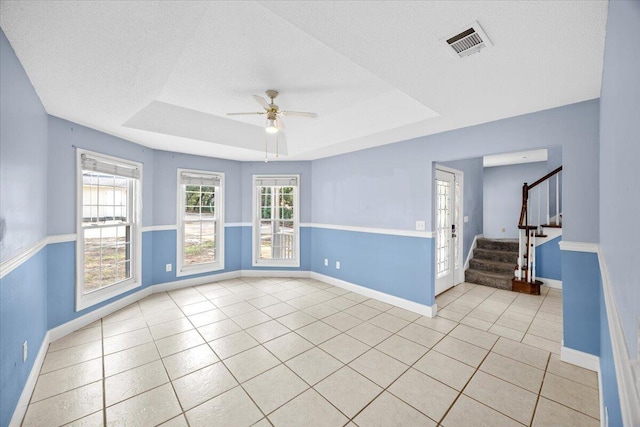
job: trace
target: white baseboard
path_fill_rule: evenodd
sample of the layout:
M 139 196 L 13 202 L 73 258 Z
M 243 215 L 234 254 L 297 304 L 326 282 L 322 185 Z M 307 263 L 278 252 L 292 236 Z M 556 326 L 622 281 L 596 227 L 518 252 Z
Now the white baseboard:
M 49 344 L 51 341 L 50 332 L 47 332 L 44 337 L 29 375 L 21 394 L 8 427 L 20 427 L 25 415 L 41 369 L 48 349 Z
M 566 347 L 562 344 L 561 351 L 561 360 L 565 362 L 573 364 L 577 366 L 597 372 L 599 372 L 599 357 L 591 354 Z
M 546 286 L 550 288 L 558 289 L 562 289 L 562 282 L 561 280 L 549 279 L 541 277 L 536 277 L 536 280 L 539 280 L 543 282 L 544 286 Z
M 52 342 L 57 340 L 96 321 L 153 293 L 151 287 L 147 287 L 136 292 L 104 306 L 94 310 L 86 314 L 71 320 L 48 331 L 50 335 L 50 341 Z
M 600 427 L 608 427 L 608 414 L 605 410 L 603 396 L 602 377 L 601 372 L 602 371 L 598 370 L 597 376 L 599 396 L 600 408 Z
M 240 270 L 218 274 L 169 282 L 150 286 L 60 325 L 48 331 L 40 347 L 39 351 L 11 420 L 10 426 L 20 426 L 25 414 L 46 354 L 50 342 L 57 340 L 98 320 L 112 313 L 154 293 L 163 292 L 209 283 L 241 277 L 278 277 L 311 278 L 323 281 L 350 291 L 394 305 L 425 316 L 435 317 L 437 310 L 436 304 L 428 306 L 334 278 L 317 273 L 308 271 L 274 270 Z
M 234 279 L 240 277 L 240 271 L 232 271 L 228 272 L 222 273 L 199 277 L 163 283 L 151 286 L 148 288 L 152 289 L 152 293 L 164 292 L 188 287 L 201 285 L 224 280 Z
M 310 272 L 306 270 L 242 270 L 239 272 L 241 277 L 280 277 L 303 278 L 310 278 Z
M 362 286 L 345 281 L 318 273 L 314 272 L 310 272 L 310 277 L 317 280 L 369 297 L 379 300 L 422 315 L 430 317 L 435 317 L 437 313 L 437 305 L 429 306 L 411 301 Z
M 474 237 L 474 238 L 470 249 L 467 255 L 466 260 L 464 266 L 464 270 L 470 269 L 469 268 L 470 264 L 470 260 L 473 259 L 473 252 L 476 247 L 477 249 L 477 240 L 481 238 L 483 238 L 483 234 L 479 234 Z

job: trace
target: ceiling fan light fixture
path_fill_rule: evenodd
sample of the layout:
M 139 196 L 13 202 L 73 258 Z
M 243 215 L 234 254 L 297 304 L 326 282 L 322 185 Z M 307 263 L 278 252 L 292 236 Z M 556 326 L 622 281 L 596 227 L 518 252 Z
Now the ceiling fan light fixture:
M 265 130 L 267 133 L 274 134 L 278 132 L 278 129 L 276 123 L 274 119 L 267 119 L 267 124 Z

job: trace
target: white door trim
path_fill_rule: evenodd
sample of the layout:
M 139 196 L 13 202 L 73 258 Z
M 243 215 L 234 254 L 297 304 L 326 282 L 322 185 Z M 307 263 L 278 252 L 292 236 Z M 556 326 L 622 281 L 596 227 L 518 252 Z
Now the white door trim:
M 459 269 L 453 269 L 453 286 L 464 282 L 464 255 L 463 251 L 464 241 L 464 180 L 464 172 L 459 170 L 437 164 L 434 164 L 433 183 L 432 182 L 433 194 L 433 207 L 432 212 L 434 220 L 434 234 L 438 231 L 435 223 L 437 215 L 436 191 L 436 179 L 437 171 L 447 172 L 454 175 L 454 184 L 452 197 L 455 205 L 455 184 L 458 183 L 460 187 L 459 214 L 459 218 L 456 231 L 457 239 L 457 255 L 459 262 Z M 434 271 L 434 288 L 437 279 L 435 269 Z M 435 251 L 433 257 L 437 257 Z M 435 258 L 434 263 L 435 266 Z

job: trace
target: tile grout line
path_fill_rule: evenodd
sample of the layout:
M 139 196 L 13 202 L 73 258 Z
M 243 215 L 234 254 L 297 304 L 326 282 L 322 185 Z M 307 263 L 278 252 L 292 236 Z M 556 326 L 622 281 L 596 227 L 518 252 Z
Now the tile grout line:
M 222 363 L 225 368 L 234 379 L 238 385 L 233 387 L 230 389 L 223 392 L 204 401 L 190 409 L 191 410 L 204 404 L 220 396 L 225 393 L 238 387 L 242 388 L 243 391 L 249 398 L 258 410 L 259 410 L 263 417 L 260 419 L 265 419 L 271 424 L 267 417 L 267 416 L 254 399 L 247 391 L 242 385 L 242 384 L 234 374 L 224 362 L 224 361 L 216 352 L 210 345 L 208 341 L 204 337 L 196 327 L 196 330 L 201 337 L 205 343 L 218 358 L 220 363 Z M 257 375 L 246 380 L 245 382 L 250 380 L 278 366 L 277 364 L 276 366 L 269 369 Z M 237 325 L 231 318 L 227 318 L 239 327 L 242 331 L 246 330 L 239 325 Z M 258 346 L 262 346 L 267 351 L 270 351 L 260 343 L 258 341 Z M 254 289 L 258 289 L 254 287 L 250 283 L 246 283 Z M 202 295 L 200 291 L 194 287 L 193 288 Z M 275 355 L 274 356 L 278 361 L 279 359 Z M 184 412 L 186 420 L 186 413 Z M 241 352 L 236 354 L 243 353 Z M 216 304 L 212 302 L 214 305 Z M 226 313 L 222 312 L 226 315 Z M 187 315 L 187 319 L 189 320 Z M 227 336 L 232 334 L 228 334 Z M 222 338 L 224 337 L 219 337 Z M 254 348 L 256 347 L 251 347 Z M 234 356 L 229 356 L 232 357 Z M 214 362 L 217 363 L 219 362 Z M 212 365 L 207 365 L 210 366 Z
M 279 362 L 276 366 L 269 369 L 249 379 L 245 382 L 249 381 L 252 379 L 281 365 L 285 365 L 286 368 L 290 370 L 306 385 L 308 385 L 298 374 L 286 365 L 286 362 L 298 356 L 314 349 L 318 349 L 324 353 L 327 353 L 319 346 L 324 343 L 336 337 L 341 335 L 345 335 L 357 341 L 362 343 L 367 346 L 367 350 L 352 360 L 351 359 L 348 363 L 344 363 L 340 360 L 339 360 L 342 365 L 338 370 L 342 369 L 347 366 L 351 369 L 353 369 L 349 364 L 356 360 L 363 355 L 371 351 L 371 349 L 375 349 L 380 352 L 376 347 L 387 340 L 391 338 L 395 335 L 401 338 L 409 340 L 409 341 L 418 345 L 422 346 L 424 345 L 411 339 L 398 335 L 398 333 L 413 324 L 423 327 L 427 328 L 432 331 L 439 333 L 443 333 L 439 330 L 428 327 L 416 322 L 422 318 L 419 316 L 410 321 L 402 317 L 387 312 L 395 306 L 381 310 L 376 307 L 372 307 L 365 303 L 372 299 L 368 298 L 359 301 L 344 297 L 344 295 L 350 293 L 348 292 L 340 294 L 333 294 L 332 298 L 321 300 L 316 300 L 313 304 L 309 305 L 295 305 L 291 307 L 295 309 L 295 311 L 289 314 L 298 313 L 302 312 L 307 315 L 310 315 L 304 311 L 306 310 L 319 305 L 338 298 L 341 297 L 348 299 L 355 303 L 347 308 L 344 308 L 331 315 L 320 318 L 313 316 L 314 320 L 310 323 L 294 329 L 289 328 L 288 326 L 280 322 L 278 319 L 289 315 L 274 317 L 268 315 L 271 320 L 266 321 L 268 322 L 274 320 L 279 324 L 284 326 L 288 331 L 286 334 L 270 339 L 264 342 L 259 342 L 258 345 L 266 349 L 269 354 L 272 354 Z M 296 331 L 306 326 L 319 322 L 333 328 L 334 327 L 323 321 L 323 320 L 335 314 L 343 313 L 352 316 L 347 310 L 359 306 L 365 306 L 378 312 L 373 316 L 367 319 L 363 319 L 358 316 L 354 316 L 354 317 L 358 319 L 358 324 L 347 329 L 343 331 L 338 328 L 338 334 L 323 341 L 317 344 L 312 342 L 312 347 L 284 361 L 281 360 L 265 347 L 265 344 L 281 337 L 290 333 L 296 334 L 296 336 L 300 337 L 306 341 L 308 341 Z M 381 395 L 391 387 L 398 379 L 404 375 L 411 369 L 416 369 L 415 366 L 418 361 L 422 359 L 425 355 L 431 351 L 439 352 L 433 348 L 446 337 L 450 336 L 451 332 L 457 328 L 461 324 L 475 329 L 475 327 L 461 323 L 458 321 L 452 321 L 449 319 L 452 322 L 456 323 L 456 326 L 450 330 L 437 340 L 434 344 L 429 347 L 424 346 L 427 350 L 425 353 L 410 365 L 393 381 L 386 387 L 382 388 L 382 391 L 379 393 L 372 399 L 352 417 L 347 417 L 351 422 L 368 407 Z M 381 329 L 390 334 L 390 335 L 381 341 L 372 346 L 355 336 L 351 336 L 348 332 L 355 328 L 356 328 L 364 324 L 367 324 L 377 328 Z M 384 313 L 390 315 L 397 318 L 408 322 L 408 323 L 395 332 L 390 331 L 384 328 L 380 328 L 381 327 L 369 322 L 374 318 Z M 105 359 L 106 355 L 104 353 L 104 340 L 105 340 L 103 327 L 105 322 L 101 318 L 101 325 L 100 323 L 102 339 L 101 337 L 102 353 L 101 357 L 102 361 L 102 370 L 103 392 L 103 421 L 107 422 L 106 421 L 106 380 Z M 330 287 L 325 287 L 321 288 L 317 287 L 313 287 L 316 289 L 310 291 L 309 288 L 305 288 L 305 293 L 298 297 L 295 297 L 291 299 L 286 301 L 280 300 L 279 302 L 260 308 L 254 306 L 245 299 L 233 304 L 228 304 L 228 306 L 243 302 L 246 302 L 254 308 L 250 312 L 256 311 L 264 313 L 262 309 L 270 306 L 282 303 L 289 305 L 287 301 L 300 298 L 309 297 L 319 292 L 324 291 Z M 476 374 L 480 369 L 480 367 L 484 362 L 495 346 L 500 337 L 498 334 L 498 339 L 494 342 L 491 348 L 483 358 L 479 365 L 475 368 L 474 372 L 458 394 L 443 416 L 440 422 L 442 422 L 458 400 L 460 396 L 468 385 L 471 380 Z M 199 303 L 205 301 L 196 302 L 189 304 L 179 305 L 176 300 L 172 295 L 167 292 L 165 292 L 172 301 L 203 340 L 206 345 L 217 355 L 217 353 L 211 348 L 210 343 L 206 341 L 198 329 L 193 323 L 193 321 L 186 314 L 183 309 L 186 306 Z M 329 401 L 320 393 L 314 388 L 316 386 L 310 386 L 305 388 L 302 392 L 293 397 L 286 402 L 282 404 L 268 414 L 271 414 L 306 392 L 312 389 L 321 396 L 333 407 L 336 407 Z M 260 411 L 267 422 L 272 423 L 265 414 L 242 385 L 237 379 L 234 374 L 229 371 L 232 376 L 236 381 L 242 388 L 245 393 L 250 397 L 252 401 Z M 223 312 L 227 318 L 237 325 L 236 321 L 232 318 L 226 315 L 223 310 L 207 297 L 198 289 L 195 287 L 190 287 L 190 289 L 194 289 L 208 301 L 212 303 L 215 308 L 213 308 Z M 471 314 L 475 310 L 483 303 L 490 299 L 492 295 L 494 295 L 496 291 L 495 291 L 485 297 L 482 301 L 475 305 L 473 309 L 463 317 L 463 318 Z M 174 395 L 178 396 L 173 385 L 173 380 L 169 377 L 167 369 L 164 363 L 163 358 L 161 355 L 159 360 L 163 363 L 163 367 L 170 383 L 172 384 L 172 388 L 174 392 Z M 547 298 L 549 294 L 545 294 L 542 302 L 538 307 L 532 321 L 529 325 L 530 327 L 540 310 Z M 241 280 L 241 281 L 250 286 L 256 291 L 260 292 L 264 294 L 263 296 L 267 296 L 272 295 L 267 292 L 262 291 L 262 289 L 254 287 L 250 282 L 245 282 Z M 473 286 L 475 287 L 468 289 L 455 299 L 452 302 L 473 291 L 477 287 Z M 143 343 L 135 346 L 120 350 L 110 354 L 115 354 L 124 351 L 143 345 L 148 343 Z M 419 370 L 417 371 L 449 387 L 450 386 L 426 374 Z M 361 375 L 369 381 L 372 381 L 374 384 L 379 385 L 374 381 L 373 381 L 365 375 L 360 373 L 361 372 L 355 371 L 360 375 Z M 181 402 L 177 399 L 182 411 L 178 416 L 185 414 L 184 409 Z M 394 360 L 397 360 L 403 364 L 406 365 L 405 363 L 399 360 L 392 356 L 382 352 L 384 354 Z M 514 299 L 502 312 L 498 318 L 513 304 Z M 167 336 L 162 338 L 162 339 L 177 335 L 186 331 L 182 331 Z M 151 334 L 156 350 L 158 350 L 155 337 Z M 163 322 L 156 325 L 168 323 L 180 319 L 174 319 Z M 239 325 L 240 329 L 238 332 L 245 332 L 248 328 L 244 328 Z M 280 292 L 287 292 L 285 291 L 296 289 L 297 287 L 290 287 Z M 316 385 L 323 381 L 330 376 L 334 374 L 332 373 L 326 377 L 317 382 Z M 214 396 L 214 397 L 203 402 L 196 406 L 196 407 L 201 405 L 218 396 Z M 402 402 L 412 408 L 414 407 L 403 400 L 398 398 Z M 228 368 L 224 362 L 220 357 L 218 361 L 222 362 L 226 369 L 228 370 Z M 240 292 L 229 294 L 232 295 L 239 295 L 245 292 Z M 145 314 L 142 310 L 142 316 L 145 320 L 145 324 L 146 322 Z M 233 334 L 228 334 L 216 339 L 223 338 Z M 178 354 L 181 352 L 188 350 L 189 349 L 185 349 L 173 354 Z M 287 282 L 282 282 L 274 283 L 274 286 L 283 283 Z M 248 327 L 250 328 L 266 322 L 262 322 L 255 325 Z M 147 324 L 146 328 L 150 330 L 151 326 Z M 466 342 L 471 345 L 476 345 L 463 340 L 461 341 Z M 550 355 L 547 361 L 547 367 L 550 360 Z M 203 312 L 191 314 L 194 316 Z M 122 334 L 135 331 L 136 330 L 124 332 Z M 329 353 L 328 353 L 331 358 L 336 358 Z M 130 397 L 132 398 L 143 393 L 138 393 L 137 395 Z M 539 401 L 540 395 L 540 391 L 537 397 Z M 544 375 L 545 377 L 547 372 L 545 368 Z M 89 344 L 87 343 L 82 343 L 78 345 Z M 336 408 L 341 414 L 343 412 Z M 305 283 L 306 286 L 312 286 L 306 283 Z M 495 320 L 492 324 L 492 326 L 495 325 Z M 505 381 L 516 386 L 518 385 Z M 222 285 L 225 289 L 229 289 L 223 285 Z M 83 360 L 81 363 L 88 362 Z M 76 346 L 72 346 L 67 348 L 72 348 Z M 549 351 L 541 349 L 539 349 L 542 351 Z M 239 315 L 234 317 L 242 316 L 242 314 Z M 205 325 L 201 325 L 200 327 L 207 326 Z M 218 322 L 213 322 L 210 324 L 217 323 Z M 423 412 L 418 410 L 418 412 L 423 413 Z M 298 287 L 302 287 L 304 285 L 298 286 Z M 534 417 L 535 415 L 535 408 L 534 410 Z M 122 321 L 128 320 L 127 318 Z M 121 335 L 117 334 L 113 336 Z M 89 360 L 95 360 L 94 358 Z M 261 297 L 256 297 L 255 299 Z M 129 371 L 126 370 L 122 372 Z M 189 373 L 184 375 L 189 375 Z M 243 352 L 237 353 L 239 354 Z M 178 378 L 182 378 L 182 376 Z M 396 398 L 398 397 L 394 395 Z M 172 419 L 176 417 L 170 418 Z M 537 400 L 536 405 L 537 407 Z
M 540 401 L 542 389 L 544 385 L 544 381 L 546 377 L 551 358 L 551 352 L 548 357 L 547 361 L 543 375 L 543 376 L 537 395 L 533 413 L 531 417 L 529 425 L 531 426 L 532 425 L 538 410 L 538 406 Z

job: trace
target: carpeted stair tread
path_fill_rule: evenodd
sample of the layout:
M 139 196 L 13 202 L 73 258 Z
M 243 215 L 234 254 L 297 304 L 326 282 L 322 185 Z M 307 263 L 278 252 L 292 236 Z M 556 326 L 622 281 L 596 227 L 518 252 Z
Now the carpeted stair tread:
M 472 269 L 468 269 L 465 273 L 465 281 L 496 288 L 510 290 L 512 289 L 512 283 L 513 273 L 509 274 L 503 274 L 478 270 Z
M 503 251 L 487 249 L 476 248 L 474 251 L 474 258 L 482 259 L 499 262 L 508 263 L 516 263 L 517 261 L 518 255 L 517 251 Z
M 484 238 L 477 239 L 477 247 L 481 249 L 486 249 L 502 251 L 511 251 L 517 253 L 518 249 L 518 240 L 508 239 L 500 239 L 496 240 Z
M 470 268 L 476 270 L 503 274 L 508 275 L 513 275 L 514 270 L 517 262 L 502 262 L 478 258 L 474 258 L 470 260 Z

